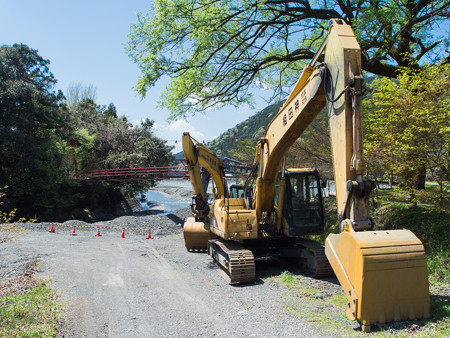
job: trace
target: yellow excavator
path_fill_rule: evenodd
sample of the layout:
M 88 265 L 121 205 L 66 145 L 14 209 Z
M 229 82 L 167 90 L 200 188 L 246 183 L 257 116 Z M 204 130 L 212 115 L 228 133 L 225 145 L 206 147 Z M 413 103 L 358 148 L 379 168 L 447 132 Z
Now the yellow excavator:
M 207 240 L 208 251 L 231 284 L 251 282 L 255 279 L 254 254 L 279 249 L 291 250 L 305 260 L 316 276 L 326 275 L 330 263 L 348 299 L 347 317 L 361 322 L 363 331 L 369 331 L 372 324 L 409 319 L 413 320 L 430 316 L 430 302 L 425 253 L 421 241 L 409 230 L 376 230 L 374 222 L 369 216 L 369 195 L 374 186 L 372 182 L 364 179 L 365 165 L 363 154 L 362 125 L 362 86 L 361 53 L 359 45 L 350 26 L 338 19 L 330 20 L 328 35 L 311 62 L 304 69 L 293 90 L 267 128 L 257 147 L 255 159 L 255 168 L 246 181 L 243 198 L 229 198 L 222 196 L 213 201 L 210 213 L 209 230 L 216 238 Z M 317 243 L 301 239 L 303 235 L 319 233 L 323 230 L 323 217 L 320 182 L 317 172 L 311 169 L 285 169 L 284 159 L 290 147 L 325 106 L 328 111 L 338 214 L 341 233 L 328 235 L 325 245 L 325 256 L 323 247 Z M 316 62 L 324 51 L 324 63 Z M 246 193 L 249 188 L 253 188 L 252 197 Z M 191 228 L 192 236 L 198 230 Z
M 215 236 L 210 231 L 209 221 L 210 213 L 210 205 L 208 202 L 207 189 L 211 175 L 213 180 L 212 187 L 212 198 L 215 199 L 228 196 L 223 161 L 205 146 L 201 143 L 197 141 L 186 131 L 182 137 L 182 145 L 187 168 L 194 193 L 191 205 L 192 217 L 188 217 L 183 226 L 183 233 L 186 247 L 188 251 L 203 250 L 207 250 L 207 241 Z

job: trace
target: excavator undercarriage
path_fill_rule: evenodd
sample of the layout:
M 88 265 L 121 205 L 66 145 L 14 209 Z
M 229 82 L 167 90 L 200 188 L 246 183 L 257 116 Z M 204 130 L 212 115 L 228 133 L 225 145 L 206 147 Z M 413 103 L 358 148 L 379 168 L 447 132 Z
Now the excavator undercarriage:
M 225 280 L 230 284 L 252 283 L 255 279 L 255 262 L 253 253 L 238 242 L 220 239 L 216 239 L 208 241 L 208 253 L 218 265 Z
M 256 277 L 255 272 L 255 260 L 261 257 L 278 257 L 284 260 L 288 259 L 295 262 L 307 269 L 316 278 L 325 278 L 333 276 L 334 273 L 326 257 L 324 246 L 314 241 L 306 239 L 289 240 L 283 239 L 273 239 L 269 238 L 264 241 L 247 241 L 240 243 L 230 240 L 218 239 L 208 240 L 208 253 L 220 269 L 225 280 L 230 284 L 249 283 L 253 283 Z

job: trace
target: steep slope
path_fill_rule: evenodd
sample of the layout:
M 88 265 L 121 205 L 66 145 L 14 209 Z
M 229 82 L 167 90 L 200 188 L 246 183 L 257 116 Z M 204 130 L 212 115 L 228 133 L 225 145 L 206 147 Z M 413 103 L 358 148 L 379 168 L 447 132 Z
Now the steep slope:
M 252 139 L 256 141 L 264 132 L 267 126 L 277 113 L 282 104 L 283 103 L 277 103 L 269 106 L 258 112 L 246 120 L 229 129 L 211 142 L 207 143 L 207 147 L 221 157 L 225 157 L 229 156 L 229 151 L 238 140 L 247 139 Z

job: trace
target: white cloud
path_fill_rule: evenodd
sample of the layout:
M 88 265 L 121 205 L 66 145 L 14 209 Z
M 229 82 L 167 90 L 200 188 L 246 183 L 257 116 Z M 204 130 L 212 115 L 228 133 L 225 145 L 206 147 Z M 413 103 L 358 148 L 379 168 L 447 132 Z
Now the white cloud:
M 202 142 L 205 137 L 205 135 L 201 132 L 195 129 L 190 123 L 185 120 L 180 119 L 169 124 L 169 130 L 171 133 L 175 133 L 180 135 L 180 137 L 185 132 L 189 132 L 192 137 L 196 139 L 200 142 Z
M 263 82 L 259 80 L 255 80 L 254 82 L 255 86 L 256 86 L 260 89 L 264 90 L 265 91 L 270 91 L 274 89 L 266 83 Z

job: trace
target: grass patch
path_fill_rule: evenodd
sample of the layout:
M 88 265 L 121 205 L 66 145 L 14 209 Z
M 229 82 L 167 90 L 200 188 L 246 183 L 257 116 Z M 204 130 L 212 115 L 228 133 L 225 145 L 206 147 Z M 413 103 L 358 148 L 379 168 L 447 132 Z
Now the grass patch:
M 335 296 L 332 300 L 333 303 L 342 305 L 346 305 L 347 303 L 347 298 L 344 293 L 343 291 L 342 293 Z
M 434 328 L 439 335 L 446 336 L 450 336 L 450 296 L 431 296 L 431 321 L 434 323 L 427 323 L 426 326 Z
M 298 282 L 300 278 L 293 275 L 292 273 L 286 271 L 282 273 L 280 277 L 281 277 L 281 283 L 286 286 L 291 287 L 297 286 Z
M 324 335 L 339 336 L 366 337 L 383 337 L 393 335 L 403 337 L 409 337 L 412 335 L 416 337 L 443 336 L 450 336 L 450 297 L 446 296 L 431 296 L 431 318 L 426 320 L 394 322 L 388 323 L 384 326 L 380 327 L 373 325 L 369 334 L 362 332 L 357 322 L 351 321 L 346 317 L 345 313 L 347 306 L 347 299 L 343 292 L 337 292 L 328 293 L 328 288 L 324 285 L 317 288 L 308 285 L 308 279 L 304 277 L 294 275 L 289 272 L 284 272 L 280 275 L 269 278 L 288 287 L 289 289 L 284 298 L 283 310 L 308 322 L 314 323 L 314 326 L 322 331 Z M 322 297 L 316 297 L 319 293 Z
M 309 285 L 309 279 L 304 277 L 294 275 L 286 271 L 279 276 L 275 276 L 270 278 L 272 280 L 288 287 L 289 289 L 284 299 L 285 304 L 281 307 L 287 312 L 296 316 L 300 317 L 308 322 L 313 322 L 315 326 L 320 328 L 325 332 L 339 332 L 345 335 L 349 335 L 355 333 L 352 327 L 352 322 L 345 318 L 345 311 L 347 302 L 345 296 L 342 291 L 337 293 L 317 287 Z
M 48 288 L 44 282 L 40 281 L 33 276 L 20 275 L 0 280 L 0 336 L 15 337 L 52 337 L 56 336 L 57 330 L 57 323 L 60 312 L 60 306 L 53 291 Z

